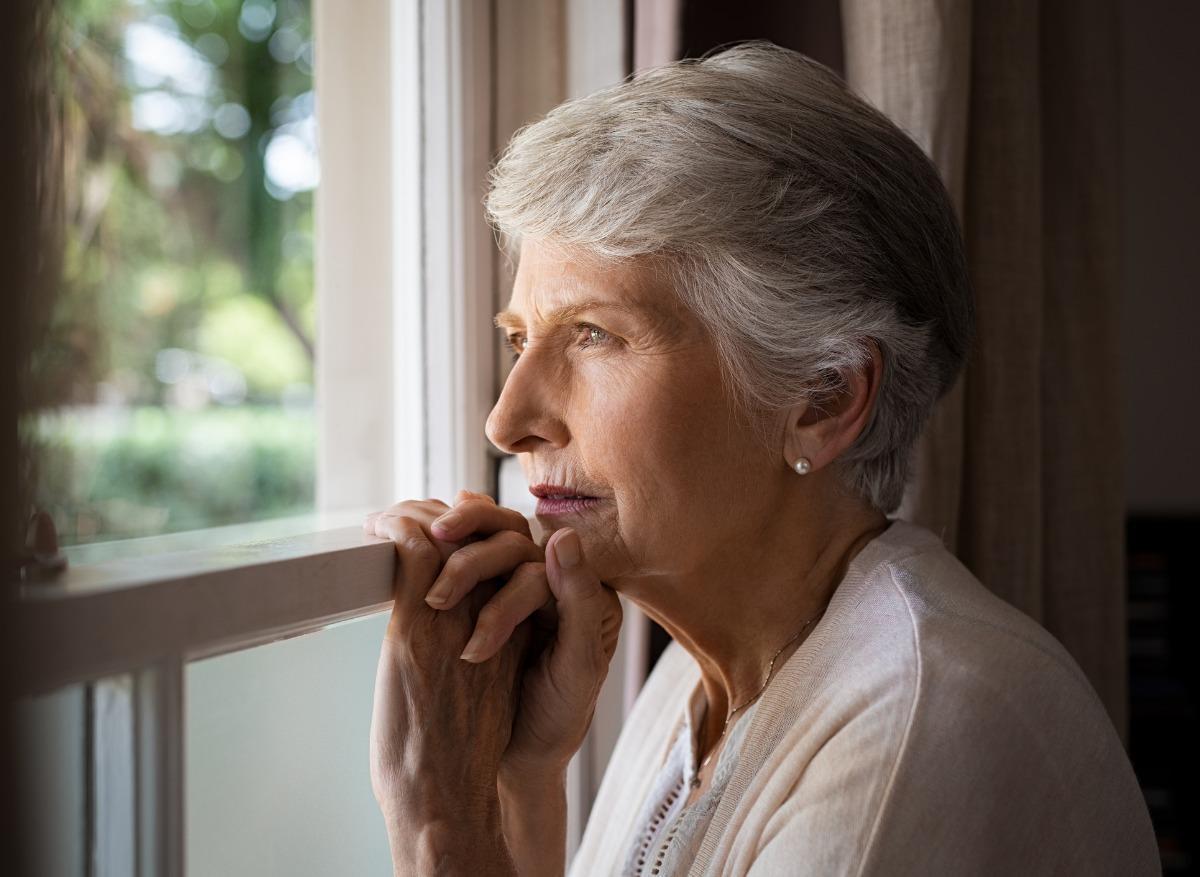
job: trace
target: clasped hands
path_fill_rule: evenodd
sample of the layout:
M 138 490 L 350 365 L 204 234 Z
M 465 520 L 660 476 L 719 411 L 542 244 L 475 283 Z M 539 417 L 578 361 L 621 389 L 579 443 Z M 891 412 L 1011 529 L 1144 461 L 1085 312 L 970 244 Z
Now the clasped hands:
M 566 765 L 583 741 L 618 638 L 622 612 L 616 593 L 603 585 L 584 557 L 578 534 L 567 528 L 554 532 L 543 548 L 533 540 L 526 517 L 482 494 L 460 491 L 452 508 L 437 500 L 406 501 L 368 517 L 363 528 L 370 534 L 393 541 L 396 549 L 395 601 L 378 664 L 371 734 L 372 788 L 386 819 L 396 873 L 528 873 L 532 867 L 528 838 L 538 833 L 520 822 L 552 788 L 561 787 Z M 531 804 L 526 813 L 502 813 L 501 801 Z

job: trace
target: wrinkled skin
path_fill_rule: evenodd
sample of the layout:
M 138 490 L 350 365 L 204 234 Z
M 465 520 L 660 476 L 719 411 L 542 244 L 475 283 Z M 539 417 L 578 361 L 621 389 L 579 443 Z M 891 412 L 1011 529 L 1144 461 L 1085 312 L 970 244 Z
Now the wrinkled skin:
M 452 613 L 461 619 L 463 605 L 470 603 L 472 624 L 436 645 L 440 655 L 461 654 L 473 629 L 479 651 L 474 660 L 487 664 L 495 654 L 511 652 L 510 637 L 518 634 L 524 655 L 519 683 L 510 686 L 521 708 L 514 718 L 510 734 L 504 734 L 503 767 L 514 774 L 523 770 L 546 773 L 563 768 L 583 741 L 619 635 L 621 612 L 619 599 L 596 580 L 588 596 L 595 605 L 598 623 L 597 636 L 564 643 L 558 637 L 560 619 L 547 573 L 544 549 L 533 541 L 527 520 L 518 512 L 500 508 L 486 495 L 461 491 L 453 509 L 462 519 L 454 530 L 432 524 L 451 508 L 436 500 L 402 502 L 367 519 L 366 531 L 395 541 L 398 556 L 398 588 L 421 600 L 406 610 L 434 625 L 429 616 Z M 450 589 L 447 601 L 435 610 L 423 600 L 434 587 Z M 407 632 L 393 614 L 384 648 Z M 379 689 L 391 679 L 381 668 Z M 406 561 L 418 574 L 404 575 Z M 428 560 L 410 556 L 428 552 Z M 494 583 L 499 578 L 506 583 L 498 590 Z M 379 749 L 388 748 L 388 741 L 378 741 Z M 588 574 L 586 565 L 575 574 Z M 433 552 L 439 552 L 435 568 Z
M 491 849 L 471 850 L 475 862 L 496 862 L 497 873 L 561 873 L 561 863 L 543 864 L 546 839 L 562 833 L 561 772 L 585 735 L 618 638 L 621 592 L 664 627 L 698 662 L 707 705 L 700 741 L 717 741 L 729 708 L 762 689 L 764 669 L 785 644 L 823 609 L 853 554 L 887 525 L 885 516 L 845 490 L 836 462 L 868 423 L 883 368 L 879 349 L 871 344 L 863 369 L 844 374 L 844 389 L 815 407 L 804 402 L 751 423 L 723 381 L 713 341 L 696 316 L 684 308 L 653 260 L 609 265 L 560 247 L 526 240 L 509 307 L 497 319 L 514 351 L 514 366 L 486 425 L 489 440 L 518 458 L 530 485 L 563 485 L 568 495 L 592 497 L 580 508 L 538 511 L 545 542 L 534 541 L 525 517 L 479 494 L 459 493 L 451 513 L 438 501 L 407 501 L 367 519 L 367 532 L 395 541 L 399 553 L 418 529 L 437 550 L 441 570 L 432 573 L 432 552 L 422 574 L 397 579 L 407 603 L 425 597 L 440 613 L 483 604 L 463 663 L 498 661 L 497 677 L 474 677 L 449 671 L 437 681 L 495 703 L 475 706 L 485 725 L 472 727 L 461 704 L 446 711 L 395 691 L 444 696 L 424 681 L 408 682 L 420 662 L 382 661 L 377 686 L 373 775 L 396 849 L 455 809 L 454 795 L 437 791 L 435 778 L 472 775 L 451 787 L 454 794 L 488 798 L 466 813 L 477 835 L 494 839 L 500 800 L 503 838 Z M 431 647 L 430 659 L 453 663 L 466 636 L 466 626 Z M 466 834 L 458 824 L 426 846 L 463 852 Z M 422 751 L 427 788 L 395 752 Z M 404 825 L 408 809 L 436 814 L 414 827 Z M 526 655 L 516 670 L 507 662 L 510 644 Z M 464 747 L 477 747 L 467 766 L 453 767 Z M 801 478 L 792 466 L 801 455 L 811 463 Z M 400 721 L 390 714 L 400 702 L 413 718 Z M 396 871 L 422 872 L 400 856 Z M 513 708 L 510 733 L 496 728 Z M 503 686 L 511 671 L 517 698 Z
M 484 582 L 451 611 L 439 611 L 426 604 L 417 582 L 432 582 L 454 545 L 447 543 L 435 544 L 412 518 L 400 517 L 385 526 L 394 537 L 398 557 L 396 599 L 384 639 L 379 665 L 371 736 L 374 791 L 381 803 L 403 800 L 409 817 L 423 820 L 453 817 L 483 822 L 503 752 L 508 744 L 517 705 L 517 685 L 530 625 L 522 625 L 490 661 L 478 663 L 446 659 L 447 647 L 462 649 L 472 632 L 480 607 L 498 591 L 495 582 Z M 420 732 L 426 727 L 437 727 L 445 739 L 471 740 L 473 745 L 459 747 L 454 758 L 444 758 L 444 740 Z M 458 813 L 439 813 L 437 799 L 428 800 L 424 792 L 434 787 L 460 804 Z

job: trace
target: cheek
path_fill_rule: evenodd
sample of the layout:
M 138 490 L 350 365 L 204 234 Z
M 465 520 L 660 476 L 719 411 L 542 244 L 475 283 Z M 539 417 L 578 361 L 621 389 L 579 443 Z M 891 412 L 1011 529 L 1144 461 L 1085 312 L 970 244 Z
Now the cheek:
M 687 426 L 688 416 L 679 402 L 677 388 L 652 369 L 635 362 L 606 367 L 591 363 L 578 369 L 571 398 L 572 434 L 588 457 L 598 464 L 616 470 L 639 468 L 669 452 L 679 430 Z
M 565 407 L 567 423 L 574 441 L 596 452 L 620 439 L 628 430 L 629 420 L 646 418 L 646 410 L 638 387 L 644 383 L 635 372 L 627 367 L 617 367 L 603 361 L 591 362 L 585 360 L 574 364 L 564 372 L 564 380 L 568 389 Z
M 646 504 L 651 514 L 663 515 L 664 508 L 686 503 L 700 495 L 727 489 L 729 474 L 739 468 L 739 461 L 746 451 L 746 438 L 735 425 L 716 370 L 701 364 L 679 364 L 671 369 L 663 358 L 647 362 L 643 368 L 610 369 L 602 375 L 579 372 L 587 392 L 579 395 L 573 432 L 587 463 L 619 493 L 625 513 L 639 513 Z
M 714 542 L 762 494 L 754 469 L 762 462 L 751 451 L 748 432 L 736 423 L 731 405 L 724 393 L 719 374 L 703 362 L 671 363 L 665 357 L 632 362 L 624 368 L 582 369 L 572 375 L 568 420 L 576 457 L 597 481 L 609 487 L 615 500 L 608 515 L 595 521 L 594 550 L 606 574 L 614 575 L 627 570 L 670 566 Z

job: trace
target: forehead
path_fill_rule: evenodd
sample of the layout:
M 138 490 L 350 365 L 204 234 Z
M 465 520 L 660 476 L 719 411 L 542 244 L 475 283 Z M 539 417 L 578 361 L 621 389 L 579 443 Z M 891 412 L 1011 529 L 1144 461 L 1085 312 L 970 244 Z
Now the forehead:
M 531 241 L 522 243 L 519 265 L 508 307 L 495 318 L 498 326 L 525 325 L 553 320 L 566 311 L 583 307 L 605 308 L 655 320 L 678 320 L 682 317 L 681 306 L 661 264 L 648 260 L 607 261 L 569 248 Z

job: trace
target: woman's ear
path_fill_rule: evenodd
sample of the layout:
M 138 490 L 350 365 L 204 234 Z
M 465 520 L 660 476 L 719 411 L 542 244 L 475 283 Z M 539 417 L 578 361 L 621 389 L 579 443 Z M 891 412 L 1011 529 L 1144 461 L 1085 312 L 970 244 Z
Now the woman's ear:
M 843 374 L 843 386 L 839 391 L 817 402 L 804 402 L 788 410 L 784 446 L 785 463 L 793 469 L 801 457 L 808 459 L 812 472 L 829 465 L 851 446 L 867 426 L 874 408 L 883 373 L 883 358 L 877 343 L 869 338 L 864 347 L 869 356 L 860 368 Z

